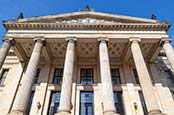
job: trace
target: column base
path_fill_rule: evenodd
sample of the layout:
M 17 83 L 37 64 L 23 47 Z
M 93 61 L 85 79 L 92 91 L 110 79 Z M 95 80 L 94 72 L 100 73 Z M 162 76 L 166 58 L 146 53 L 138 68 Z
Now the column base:
M 67 111 L 58 111 L 60 112 L 54 115 L 71 115 L 71 113 Z
M 166 115 L 168 114 L 164 114 L 159 110 L 152 110 L 150 111 L 149 111 L 148 115 Z
M 103 115 L 120 115 L 118 114 L 114 111 L 110 110 L 112 111 L 105 111 L 104 110 Z
M 7 115 L 28 115 L 24 113 L 25 112 L 17 111 L 15 111 Z

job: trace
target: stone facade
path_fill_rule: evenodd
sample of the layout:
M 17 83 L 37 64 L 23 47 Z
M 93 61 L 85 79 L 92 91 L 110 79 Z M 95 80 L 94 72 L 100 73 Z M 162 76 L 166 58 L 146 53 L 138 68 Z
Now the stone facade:
M 27 18 L 15 20 L 8 20 L 3 22 L 4 26 L 7 30 L 2 47 L 0 50 L 0 79 L 1 83 L 0 90 L 0 115 L 54 115 L 50 112 L 49 114 L 53 92 L 60 91 L 59 111 L 55 115 L 88 115 L 82 114 L 81 101 L 81 92 L 92 92 L 93 96 L 92 115 L 166 115 L 174 115 L 174 101 L 173 97 L 174 91 L 174 62 L 174 52 L 170 43 L 170 39 L 167 34 L 170 24 L 166 22 L 156 20 L 109 14 L 90 11 L 81 11 L 72 13 L 52 15 L 39 17 Z M 92 81 L 86 84 L 82 84 L 82 69 L 92 69 Z M 62 70 L 62 81 L 55 82 L 55 69 Z M 117 83 L 113 83 L 113 69 L 119 70 L 119 77 L 116 78 Z M 118 106 L 115 105 L 115 92 L 121 94 L 117 102 Z M 117 111 L 122 106 L 123 112 Z M 28 113 L 29 102 L 31 105 Z M 31 102 L 31 94 L 33 94 L 33 98 Z M 38 75 L 38 67 L 40 71 Z M 8 70 L 7 75 L 5 72 Z M 38 78 L 36 83 L 36 78 Z

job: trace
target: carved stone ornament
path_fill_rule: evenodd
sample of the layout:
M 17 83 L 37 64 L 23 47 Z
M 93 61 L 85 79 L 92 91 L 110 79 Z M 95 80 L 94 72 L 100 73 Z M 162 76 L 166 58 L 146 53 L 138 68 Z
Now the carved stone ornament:
M 69 20 L 57 21 L 56 22 L 56 23 L 61 24 L 117 24 L 122 22 L 109 21 L 109 20 L 100 19 L 92 18 L 86 17 L 88 18 L 82 18 Z

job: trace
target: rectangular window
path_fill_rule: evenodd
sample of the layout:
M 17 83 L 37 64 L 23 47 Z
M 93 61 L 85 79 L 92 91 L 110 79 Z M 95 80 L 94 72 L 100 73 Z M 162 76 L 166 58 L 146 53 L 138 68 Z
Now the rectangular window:
M 111 69 L 111 74 L 112 80 L 112 84 L 120 84 L 121 83 L 120 76 L 119 69 Z
M 91 68 L 89 69 L 81 69 L 80 76 L 81 80 L 81 84 L 87 84 L 85 85 L 89 84 L 93 84 L 93 69 Z
M 137 71 L 136 69 L 133 69 L 133 71 L 135 79 L 136 84 L 140 84 Z
M 49 108 L 48 115 L 55 115 L 53 114 L 58 113 L 59 109 L 60 95 L 61 94 L 58 90 L 58 92 L 52 92 L 50 100 Z
M 0 84 L 1 86 L 5 84 L 4 83 L 6 79 L 7 75 L 9 71 L 9 69 L 3 69 L 2 72 L 0 79 Z
M 63 73 L 63 69 L 55 69 L 54 76 L 54 81 L 53 79 L 54 83 L 55 84 L 62 84 Z
M 143 110 L 144 114 L 147 115 L 148 114 L 147 109 L 145 102 L 144 97 L 141 91 L 139 91 L 139 95 L 141 103 Z
M 34 93 L 36 92 L 32 91 L 30 97 L 27 107 L 26 111 L 27 115 L 29 115 L 31 108 L 34 96 Z
M 118 114 L 119 113 L 120 115 L 124 115 L 123 107 L 122 100 L 122 93 L 120 92 L 114 92 L 114 98 L 115 108 Z
M 37 72 L 35 78 L 35 79 L 34 83 L 38 83 L 38 81 L 41 69 L 39 68 L 38 67 Z
M 94 115 L 93 112 L 94 112 L 93 109 L 93 99 L 94 101 L 93 96 L 93 92 L 81 92 L 80 95 L 80 115 Z

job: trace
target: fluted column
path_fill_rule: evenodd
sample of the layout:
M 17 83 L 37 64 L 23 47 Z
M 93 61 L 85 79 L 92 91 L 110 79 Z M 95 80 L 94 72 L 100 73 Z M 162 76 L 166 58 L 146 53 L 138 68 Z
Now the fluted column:
M 113 89 L 111 79 L 110 67 L 109 60 L 108 52 L 107 43 L 106 44 L 107 40 L 108 39 L 103 38 L 99 39 L 100 42 L 99 46 L 99 50 L 100 66 L 100 70 L 102 86 L 103 102 L 104 109 L 103 114 L 106 115 L 116 115 L 115 107 L 114 102 Z
M 8 54 L 9 51 L 12 45 L 12 42 L 10 42 L 14 39 L 12 38 L 4 38 L 3 40 L 3 44 L 1 48 L 0 49 L 0 69 L 1 69 L 3 64 L 4 64 L 5 59 Z
M 161 45 L 162 45 L 168 59 L 170 64 L 171 64 L 172 69 L 174 70 L 174 50 L 171 45 L 170 42 L 172 41 L 169 39 L 162 39 L 161 41 Z
M 36 38 L 34 39 L 35 41 L 35 45 L 31 56 L 27 67 L 26 72 L 25 72 L 21 82 L 21 86 L 20 86 L 13 105 L 12 111 L 12 115 L 26 115 L 25 111 L 28 104 L 28 103 L 30 96 L 33 84 L 34 84 L 34 80 L 37 70 L 38 64 L 39 62 L 42 49 L 45 39 L 43 38 Z
M 139 78 L 140 83 L 144 98 L 145 98 L 145 100 L 148 112 L 148 115 L 163 115 L 160 110 L 160 107 L 159 106 L 156 98 L 155 95 L 152 84 L 148 70 L 142 54 L 138 41 L 139 43 L 140 39 L 130 39 L 131 43 L 131 49 L 134 61 L 137 71 Z
M 59 115 L 71 115 L 71 107 L 72 107 L 71 103 L 72 87 L 73 72 L 74 70 L 73 71 L 74 65 L 74 57 L 75 41 L 77 39 L 73 38 L 67 38 L 66 40 L 68 41 L 66 53 L 64 65 L 63 80 L 61 90 L 60 104 L 59 109 L 59 113 L 56 114 Z

